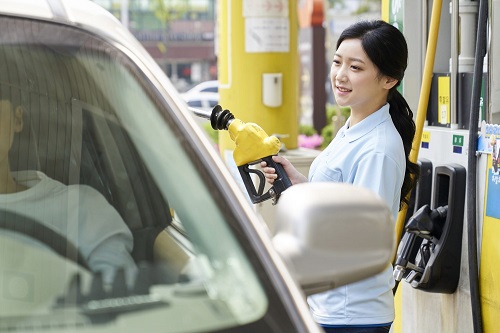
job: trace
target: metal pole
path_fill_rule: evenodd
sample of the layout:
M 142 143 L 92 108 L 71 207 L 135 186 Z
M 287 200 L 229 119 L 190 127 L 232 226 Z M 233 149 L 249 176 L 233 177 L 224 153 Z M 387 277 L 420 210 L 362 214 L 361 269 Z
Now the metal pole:
M 121 22 L 126 29 L 130 28 L 129 27 L 129 9 L 128 11 L 129 0 L 121 0 Z
M 423 79 L 420 94 L 419 102 L 416 117 L 416 131 L 412 147 L 409 158 L 412 162 L 416 163 L 417 162 L 423 128 L 425 123 L 431 87 L 436 49 L 439 31 L 442 5 L 442 0 L 434 0 L 432 8 L 430 27 L 424 67 Z M 395 230 L 398 244 L 403 233 L 404 221 L 406 217 L 407 207 L 405 206 L 399 213 L 397 218 Z

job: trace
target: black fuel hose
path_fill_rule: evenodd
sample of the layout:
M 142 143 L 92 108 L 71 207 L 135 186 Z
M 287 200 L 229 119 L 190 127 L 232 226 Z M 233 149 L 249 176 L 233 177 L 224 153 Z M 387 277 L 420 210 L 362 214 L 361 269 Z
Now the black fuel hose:
M 467 201 L 467 216 L 468 254 L 469 276 L 473 325 L 473 333 L 483 333 L 481 302 L 479 288 L 478 251 L 476 209 L 477 202 L 476 197 L 476 185 L 477 163 L 476 154 L 478 138 L 478 128 L 480 105 L 480 97 L 483 78 L 483 71 L 484 57 L 486 53 L 486 39 L 488 15 L 488 0 L 479 0 L 479 5 L 478 24 L 476 42 L 474 68 L 472 90 L 469 135 L 467 186 L 468 190 Z

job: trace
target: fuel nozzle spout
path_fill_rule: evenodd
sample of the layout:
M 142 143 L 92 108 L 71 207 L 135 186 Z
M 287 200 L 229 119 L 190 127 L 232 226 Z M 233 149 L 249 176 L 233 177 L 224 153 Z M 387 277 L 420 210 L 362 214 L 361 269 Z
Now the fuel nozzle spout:
M 220 105 L 216 105 L 213 109 L 211 114 L 210 117 L 210 121 L 211 125 L 214 130 L 228 130 L 229 124 L 230 126 L 231 121 L 235 119 L 234 115 L 228 110 L 223 110 L 223 109 Z

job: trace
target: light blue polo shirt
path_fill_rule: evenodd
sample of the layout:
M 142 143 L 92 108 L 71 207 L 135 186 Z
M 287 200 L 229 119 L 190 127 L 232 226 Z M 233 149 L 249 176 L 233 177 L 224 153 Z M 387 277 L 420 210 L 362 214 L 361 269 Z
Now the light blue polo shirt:
M 387 204 L 396 220 L 399 209 L 401 187 L 403 183 L 406 164 L 402 140 L 392 121 L 389 111 L 389 104 L 387 104 L 357 124 L 349 128 L 349 118 L 345 126 L 341 128 L 334 139 L 324 151 L 313 161 L 309 173 L 309 182 L 324 182 L 329 181 L 349 183 L 369 189 L 378 194 Z M 389 323 L 394 320 L 394 306 L 392 289 L 395 285 L 390 265 L 386 270 L 373 277 L 329 291 L 307 297 L 314 318 L 319 324 L 339 326 L 354 325 L 372 325 Z

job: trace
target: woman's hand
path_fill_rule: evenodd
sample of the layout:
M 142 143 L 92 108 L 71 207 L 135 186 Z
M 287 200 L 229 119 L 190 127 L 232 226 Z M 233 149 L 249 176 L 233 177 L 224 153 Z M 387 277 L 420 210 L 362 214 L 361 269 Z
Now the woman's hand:
M 282 156 L 276 155 L 278 156 L 272 156 L 274 162 L 279 163 L 283 166 L 284 170 L 291 181 L 292 185 L 300 183 L 307 182 L 307 178 L 298 171 L 287 159 Z M 275 169 L 271 167 L 268 167 L 266 161 L 261 161 L 260 165 L 268 183 L 272 185 L 277 178 L 277 175 Z

